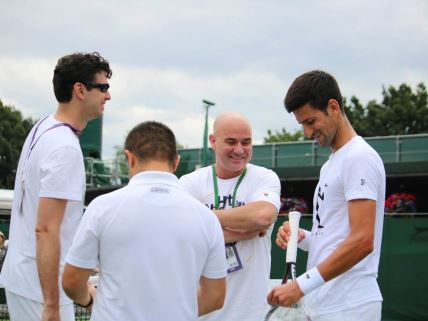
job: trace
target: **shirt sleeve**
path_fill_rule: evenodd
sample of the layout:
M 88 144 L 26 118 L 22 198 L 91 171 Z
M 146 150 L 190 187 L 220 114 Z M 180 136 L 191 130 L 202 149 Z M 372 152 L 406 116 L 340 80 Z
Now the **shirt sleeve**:
M 62 146 L 48 155 L 42 163 L 40 170 L 40 178 L 41 183 L 39 197 L 45 197 L 81 201 L 84 195 L 85 181 L 84 168 L 81 151 L 71 146 Z
M 191 185 L 192 187 L 191 180 L 188 174 L 185 175 L 181 176 L 179 179 L 179 183 L 182 188 L 188 193 L 191 193 L 192 190 Z
M 211 213 L 208 209 L 203 209 L 208 212 L 209 221 L 207 225 L 207 231 L 209 231 L 210 235 L 208 235 L 210 242 L 210 252 L 207 259 L 206 263 L 203 269 L 202 274 L 205 278 L 217 279 L 226 277 L 227 273 L 227 266 L 225 253 L 224 238 L 222 229 L 220 224 L 216 216 Z
M 97 208 L 92 202 L 85 212 L 74 237 L 73 241 L 65 260 L 67 263 L 80 268 L 93 269 L 99 266 L 99 262 L 98 260 L 100 247 L 99 246 L 99 217 Z
M 205 172 L 200 170 L 182 176 L 179 180 L 179 184 L 183 189 L 185 191 L 201 202 L 204 202 L 203 198 L 201 193 L 203 189 L 203 185 L 207 184 L 206 179 L 207 181 L 207 178 Z
M 380 190 L 382 177 L 380 160 L 374 154 L 365 152 L 355 153 L 344 162 L 343 171 L 343 176 L 344 178 L 343 182 L 346 200 L 348 201 L 358 199 L 366 199 L 377 200 L 378 191 Z
M 251 202 L 258 201 L 266 201 L 272 204 L 276 207 L 277 211 L 279 211 L 281 206 L 280 196 L 281 186 L 280 181 L 276 173 L 270 170 L 269 170 L 261 176 L 254 185 L 254 190 Z

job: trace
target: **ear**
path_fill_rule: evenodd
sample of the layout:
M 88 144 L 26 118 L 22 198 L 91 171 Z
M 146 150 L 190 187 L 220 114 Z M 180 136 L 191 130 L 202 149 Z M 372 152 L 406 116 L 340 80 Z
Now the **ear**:
M 86 88 L 82 83 L 77 82 L 73 85 L 72 90 L 72 97 L 73 95 L 75 96 L 79 99 L 82 100 L 85 98 Z
M 181 159 L 181 156 L 179 155 L 178 154 L 174 162 L 173 163 L 173 172 L 172 170 L 173 174 L 177 169 Z
M 215 150 L 215 143 L 216 139 L 214 135 L 212 134 L 210 134 L 209 137 L 209 141 L 212 149 Z
M 130 152 L 130 151 L 126 149 L 124 152 L 126 156 L 128 165 L 128 169 L 130 169 L 134 168 L 136 161 L 136 159 L 132 152 Z
M 332 114 L 336 114 L 341 113 L 341 111 L 339 103 L 334 99 L 330 99 L 328 102 L 328 109 Z

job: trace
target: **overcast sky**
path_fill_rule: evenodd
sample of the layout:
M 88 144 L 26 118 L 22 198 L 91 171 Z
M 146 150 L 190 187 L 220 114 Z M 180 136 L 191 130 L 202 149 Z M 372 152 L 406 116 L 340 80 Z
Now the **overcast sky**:
M 419 82 L 428 83 L 428 1 L 422 0 L 330 0 L 324 1 L 250 0 L 184 1 L 146 0 L 62 1 L 0 0 L 0 98 L 4 103 L 13 105 L 28 117 L 39 118 L 54 111 L 57 105 L 53 93 L 51 81 L 54 67 L 59 57 L 77 51 L 98 51 L 110 62 L 113 72 L 110 92 L 113 98 L 106 106 L 103 131 L 103 158 L 110 158 L 114 152 L 113 145 L 122 145 L 127 132 L 140 121 L 155 120 L 163 122 L 172 128 L 181 144 L 187 147 L 201 147 L 204 122 L 203 98 L 217 103 L 209 112 L 210 128 L 215 117 L 222 111 L 234 110 L 245 114 L 253 125 L 253 137 L 256 143 L 261 143 L 268 129 L 279 130 L 283 127 L 292 132 L 299 127 L 293 116 L 287 114 L 282 104 L 287 89 L 293 80 L 302 73 L 314 69 L 323 69 L 333 74 L 338 80 L 344 97 L 357 96 L 364 104 L 371 99 L 381 99 L 382 86 L 397 85 L 405 82 L 414 87 Z

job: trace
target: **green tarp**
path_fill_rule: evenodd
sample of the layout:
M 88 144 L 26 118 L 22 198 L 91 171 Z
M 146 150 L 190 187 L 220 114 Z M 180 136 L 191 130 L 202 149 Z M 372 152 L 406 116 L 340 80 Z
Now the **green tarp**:
M 385 216 L 383 237 L 378 281 L 384 299 L 382 317 L 382 321 L 428 321 L 428 216 L 428 215 L 414 214 L 416 215 Z M 278 227 L 284 222 L 285 216 L 280 216 L 275 224 L 272 236 L 272 258 L 271 279 L 281 279 L 284 272 L 285 252 L 275 245 L 275 240 Z M 299 274 L 303 273 L 306 267 L 307 253 L 299 250 L 297 264 Z M 301 218 L 301 226 L 309 231 L 312 223 L 312 216 Z

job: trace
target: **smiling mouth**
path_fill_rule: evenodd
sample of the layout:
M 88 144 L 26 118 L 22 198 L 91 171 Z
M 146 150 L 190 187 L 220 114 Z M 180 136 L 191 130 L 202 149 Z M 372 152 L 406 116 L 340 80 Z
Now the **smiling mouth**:
M 241 155 L 243 156 L 230 156 L 231 159 L 236 160 L 242 160 L 246 159 L 246 155 Z

